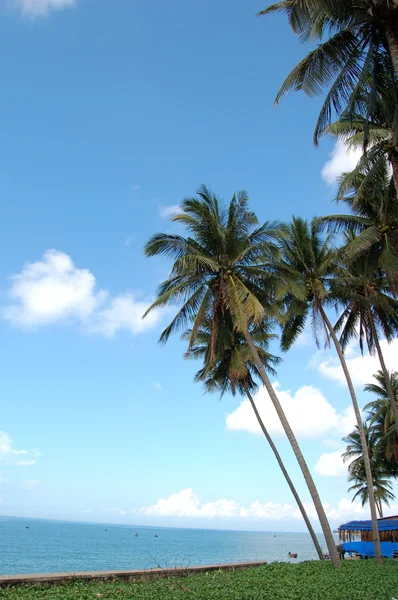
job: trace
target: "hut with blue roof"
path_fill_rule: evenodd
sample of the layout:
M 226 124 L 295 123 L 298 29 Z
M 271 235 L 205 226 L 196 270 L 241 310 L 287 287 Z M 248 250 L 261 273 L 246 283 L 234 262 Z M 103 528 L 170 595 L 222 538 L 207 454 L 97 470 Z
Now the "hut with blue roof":
M 338 529 L 342 551 L 345 553 L 355 553 L 364 558 L 374 557 L 375 555 L 372 533 L 372 524 L 370 520 L 365 521 L 351 521 L 342 525 Z M 398 555 L 398 515 L 378 519 L 378 527 L 380 536 L 382 556 L 390 558 Z

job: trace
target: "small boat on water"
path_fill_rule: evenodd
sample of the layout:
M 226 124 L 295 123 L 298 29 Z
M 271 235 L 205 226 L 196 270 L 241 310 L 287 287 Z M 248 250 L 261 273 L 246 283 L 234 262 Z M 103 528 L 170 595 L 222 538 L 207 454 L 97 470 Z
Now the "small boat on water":
M 158 534 L 155 534 L 154 537 L 157 538 L 159 537 Z
M 135 533 L 135 537 L 138 537 L 138 533 Z
M 289 552 L 288 554 L 289 558 L 296 559 L 298 555 L 296 554 L 298 553 L 293 553 Z

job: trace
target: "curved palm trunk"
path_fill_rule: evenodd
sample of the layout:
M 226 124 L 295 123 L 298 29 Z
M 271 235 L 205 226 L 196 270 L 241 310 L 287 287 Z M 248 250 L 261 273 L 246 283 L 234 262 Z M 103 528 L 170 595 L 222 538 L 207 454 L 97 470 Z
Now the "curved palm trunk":
M 382 518 L 383 518 L 382 501 L 383 500 L 379 499 L 378 506 L 379 517 Z
M 390 374 L 387 368 L 381 348 L 379 340 L 372 313 L 369 306 L 368 311 L 369 321 L 375 343 L 376 348 L 381 368 L 383 372 L 385 378 L 386 386 L 394 419 L 395 430 L 398 436 L 398 407 L 395 398 L 393 389 L 391 383 L 391 379 Z
M 385 24 L 385 33 L 387 41 L 389 52 L 393 66 L 396 76 L 398 76 L 398 39 L 395 31 L 393 26 L 389 22 Z
M 249 331 L 246 329 L 242 332 L 251 351 L 252 356 L 264 385 L 274 406 L 298 462 L 304 477 L 318 516 L 326 542 L 331 560 L 337 566 L 341 566 L 340 560 L 333 535 L 313 479 L 297 441 L 283 410 L 278 398 L 267 375 Z
M 255 403 L 248 389 L 245 388 L 245 392 L 249 400 L 255 414 L 258 422 L 272 450 L 280 468 L 283 474 L 294 497 L 305 522 L 320 560 L 324 560 L 324 556 L 317 537 L 303 505 L 292 481 L 285 467 L 281 457 L 277 449 L 262 420 Z
M 329 320 L 322 306 L 319 309 L 323 320 L 334 343 L 344 373 L 351 397 L 359 431 L 363 455 L 367 484 L 372 525 L 372 530 L 375 552 L 375 556 L 377 564 L 382 564 L 382 558 L 376 508 L 376 502 L 374 493 L 373 480 L 369 455 L 363 423 L 362 416 L 358 404 L 353 384 L 347 366 L 344 355 L 334 329 Z

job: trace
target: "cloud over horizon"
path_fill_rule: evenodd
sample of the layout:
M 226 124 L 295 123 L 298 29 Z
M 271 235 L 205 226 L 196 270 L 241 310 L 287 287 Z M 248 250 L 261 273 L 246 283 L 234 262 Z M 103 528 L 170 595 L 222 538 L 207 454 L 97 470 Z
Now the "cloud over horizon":
M 192 488 L 186 488 L 165 498 L 159 499 L 155 504 L 141 508 L 138 512 L 145 515 L 163 517 L 220 518 L 237 518 L 257 520 L 282 520 L 287 519 L 302 520 L 302 515 L 296 505 L 287 503 L 282 504 L 269 501 L 265 502 L 255 501 L 248 506 L 244 506 L 238 501 L 224 498 L 208 502 L 202 502 L 199 497 L 193 492 Z M 362 507 L 361 502 L 352 502 L 346 498 L 342 498 L 335 507 L 328 504 L 323 505 L 329 519 L 335 523 L 346 521 L 357 518 L 369 519 L 367 507 Z M 303 502 L 310 519 L 317 520 L 316 512 L 313 504 Z M 391 506 L 391 511 L 398 511 L 398 506 Z
M 143 321 L 142 316 L 149 305 L 148 301 L 138 300 L 135 293 L 128 292 L 112 297 L 107 290 L 98 290 L 95 277 L 89 270 L 77 268 L 68 254 L 53 249 L 46 251 L 40 261 L 25 264 L 20 273 L 11 276 L 11 287 L 8 294 L 12 302 L 2 310 L 2 318 L 23 329 L 36 329 L 43 326 L 72 320 L 80 324 L 86 332 L 110 337 L 122 329 L 136 335 L 154 326 L 160 318 L 159 310 L 152 312 Z

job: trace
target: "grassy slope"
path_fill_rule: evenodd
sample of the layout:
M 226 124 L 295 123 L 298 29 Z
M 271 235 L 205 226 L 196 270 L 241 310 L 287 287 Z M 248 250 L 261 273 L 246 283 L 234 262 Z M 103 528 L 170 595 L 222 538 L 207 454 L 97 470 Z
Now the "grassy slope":
M 394 597 L 398 598 L 398 561 L 386 561 L 383 567 L 377 567 L 374 562 L 368 561 L 347 561 L 341 569 L 335 569 L 330 563 L 308 562 L 295 565 L 276 563 L 264 567 L 232 573 L 218 572 L 197 575 L 179 580 L 160 580 L 143 583 L 83 583 L 75 582 L 57 587 L 33 587 L 0 589 L 0 598 L 19 600 L 64 600 L 79 599 L 84 600 L 107 599 L 162 600 L 185 598 L 193 598 L 207 600 L 258 600 L 390 600 Z

